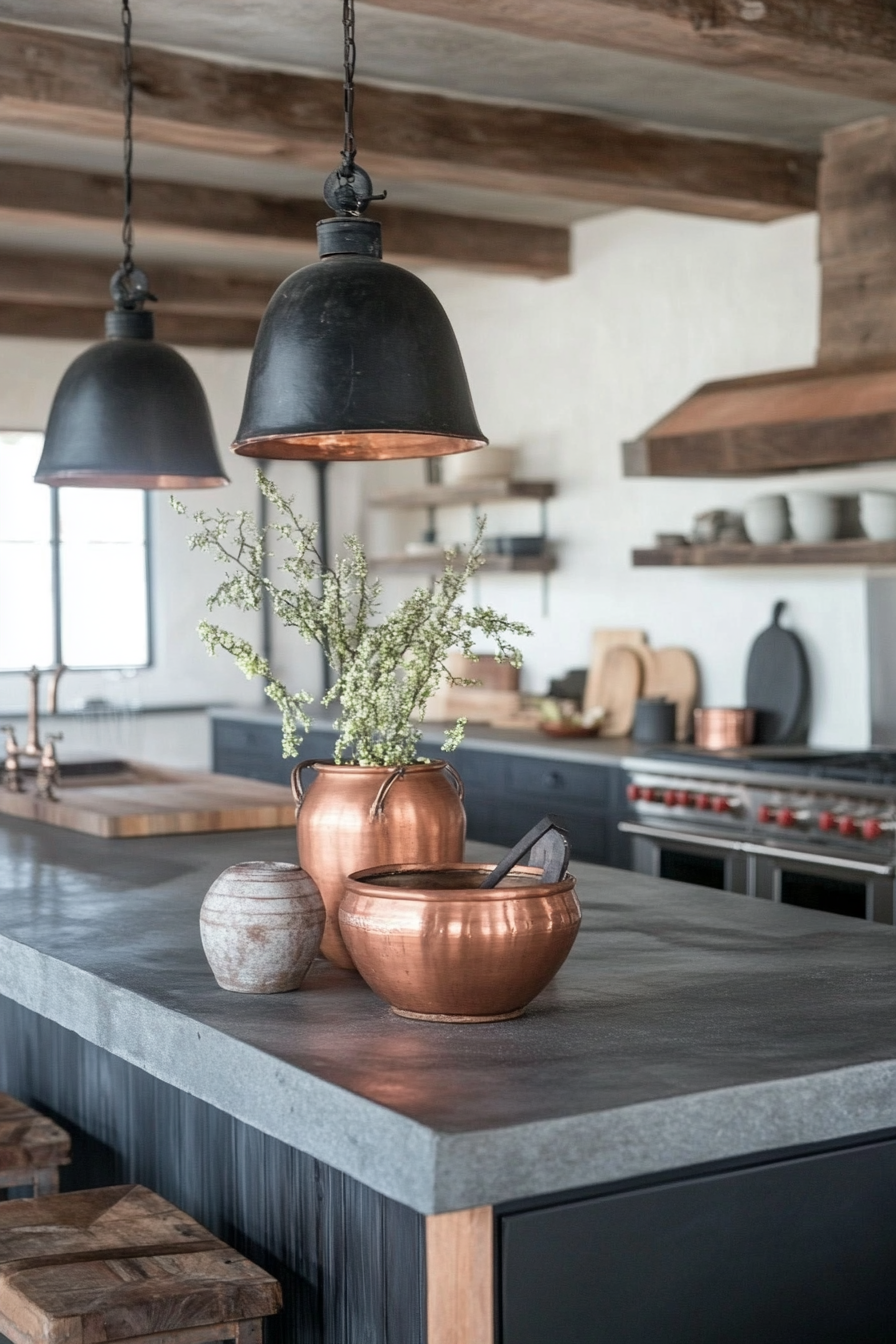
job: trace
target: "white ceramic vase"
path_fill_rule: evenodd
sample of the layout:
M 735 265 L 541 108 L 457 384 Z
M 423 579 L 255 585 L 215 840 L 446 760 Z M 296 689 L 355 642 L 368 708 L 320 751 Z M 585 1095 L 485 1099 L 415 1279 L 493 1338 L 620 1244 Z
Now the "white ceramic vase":
M 200 930 L 204 950 L 218 985 L 228 991 L 262 994 L 298 990 L 320 947 L 327 912 L 317 886 L 302 868 L 289 863 L 256 861 L 239 864 L 225 870 L 213 883 L 203 901 L 200 916 Z
M 863 531 L 869 539 L 883 541 L 896 539 L 896 493 L 880 491 L 865 491 L 860 493 L 859 500 L 860 520 Z
M 800 542 L 818 544 L 833 540 L 837 535 L 839 524 L 839 509 L 836 497 L 812 490 L 793 490 L 787 495 L 791 526 L 795 539 Z
M 759 545 L 775 544 L 785 540 L 789 533 L 789 522 L 787 501 L 784 495 L 765 495 L 755 497 L 746 504 L 744 512 L 744 525 L 750 541 Z

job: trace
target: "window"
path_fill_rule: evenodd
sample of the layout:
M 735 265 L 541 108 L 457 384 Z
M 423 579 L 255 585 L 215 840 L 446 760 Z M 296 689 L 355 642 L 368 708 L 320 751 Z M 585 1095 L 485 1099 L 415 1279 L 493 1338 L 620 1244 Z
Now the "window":
M 64 488 L 56 490 L 32 482 L 43 444 L 41 433 L 0 433 L 0 672 L 64 662 L 74 668 L 112 668 L 144 666 L 150 661 L 146 496 L 138 490 Z

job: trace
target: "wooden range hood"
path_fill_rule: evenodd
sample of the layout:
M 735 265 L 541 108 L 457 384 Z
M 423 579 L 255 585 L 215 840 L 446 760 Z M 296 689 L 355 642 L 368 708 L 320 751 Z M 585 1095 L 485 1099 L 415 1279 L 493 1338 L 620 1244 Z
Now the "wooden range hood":
M 625 475 L 699 477 L 760 474 L 881 461 L 896 461 L 896 120 L 885 116 L 827 133 L 819 180 L 820 244 L 822 271 L 822 301 L 819 363 L 814 367 L 708 383 L 634 441 L 623 445 Z

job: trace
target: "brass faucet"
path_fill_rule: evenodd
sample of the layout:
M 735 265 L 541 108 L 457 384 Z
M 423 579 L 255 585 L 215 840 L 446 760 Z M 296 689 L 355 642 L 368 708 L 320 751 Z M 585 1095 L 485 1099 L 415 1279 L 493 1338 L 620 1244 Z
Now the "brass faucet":
M 60 772 L 55 750 L 55 742 L 62 739 L 62 734 L 55 734 L 49 733 L 45 741 L 39 764 L 36 785 L 36 792 L 38 797 L 46 801 L 58 801 L 58 795 L 55 790 L 60 778 Z
M 38 696 L 41 671 L 34 665 L 27 674 L 30 684 L 29 692 L 28 725 L 26 745 L 21 749 L 22 754 L 31 758 L 40 758 L 43 750 L 39 734 L 39 717 Z M 67 667 L 61 663 L 54 668 L 48 696 L 47 714 L 56 715 L 59 680 Z

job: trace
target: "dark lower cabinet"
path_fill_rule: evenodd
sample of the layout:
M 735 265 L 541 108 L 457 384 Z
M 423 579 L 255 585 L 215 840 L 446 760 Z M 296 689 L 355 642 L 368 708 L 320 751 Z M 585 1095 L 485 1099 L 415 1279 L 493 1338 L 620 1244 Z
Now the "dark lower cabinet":
M 896 1338 L 896 1139 L 889 1137 L 862 1145 L 605 1194 L 564 1205 L 498 1213 L 500 1344 L 746 1344 L 891 1344 Z
M 560 814 L 568 823 L 573 859 L 623 868 L 632 868 L 630 838 L 618 832 L 618 822 L 626 815 L 625 774 L 620 767 L 598 763 L 579 763 L 496 751 L 467 743 L 450 757 L 464 782 L 469 839 L 509 846 L 546 813 Z M 283 760 L 279 724 L 216 718 L 213 723 L 213 767 L 214 771 L 287 784 L 295 760 Z M 302 759 L 331 758 L 336 733 L 316 728 L 302 743 Z

